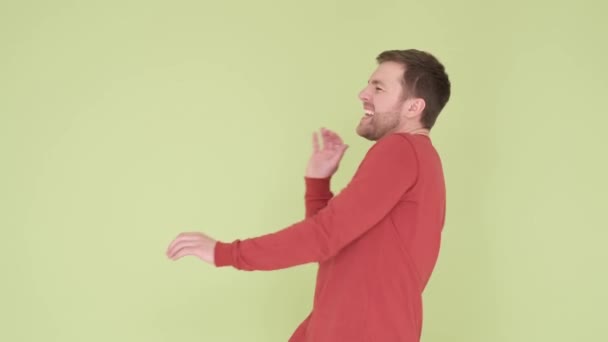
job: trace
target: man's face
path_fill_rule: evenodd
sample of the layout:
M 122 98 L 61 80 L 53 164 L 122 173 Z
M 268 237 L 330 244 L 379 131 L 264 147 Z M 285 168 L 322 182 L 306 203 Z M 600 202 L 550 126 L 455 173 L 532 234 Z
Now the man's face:
M 386 135 L 394 132 L 400 128 L 404 121 L 401 114 L 404 107 L 403 87 L 401 82 L 405 68 L 402 65 L 394 62 L 384 62 L 379 65 L 371 76 L 367 86 L 359 93 L 359 99 L 362 101 L 365 113 L 357 128 L 357 133 L 361 136 L 369 140 L 376 141 Z

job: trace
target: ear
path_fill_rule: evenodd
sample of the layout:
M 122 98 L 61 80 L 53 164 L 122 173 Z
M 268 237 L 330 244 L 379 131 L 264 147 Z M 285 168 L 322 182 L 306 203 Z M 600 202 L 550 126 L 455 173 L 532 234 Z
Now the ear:
M 425 100 L 421 98 L 412 98 L 407 105 L 407 115 L 412 118 L 415 117 L 420 117 L 422 114 L 425 108 Z

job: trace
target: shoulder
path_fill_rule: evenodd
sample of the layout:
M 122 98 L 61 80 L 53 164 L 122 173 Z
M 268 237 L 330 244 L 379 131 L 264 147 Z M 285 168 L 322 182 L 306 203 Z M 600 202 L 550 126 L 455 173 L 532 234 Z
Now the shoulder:
M 393 180 L 408 181 L 413 181 L 416 179 L 418 170 L 418 159 L 410 137 L 396 133 L 384 137 L 375 142 L 368 151 L 359 166 L 355 174 L 355 178 L 364 179 L 370 177 L 379 181 Z
M 372 145 L 367 152 L 361 164 L 375 168 L 376 167 L 387 167 L 391 168 L 410 167 L 418 163 L 416 152 L 411 138 L 404 134 L 394 133 L 381 138 Z
M 369 149 L 368 154 L 372 155 L 383 154 L 389 154 L 394 156 L 396 155 L 400 155 L 404 156 L 409 155 L 413 156 L 414 152 L 414 146 L 409 136 L 405 134 L 394 133 L 386 136 L 380 139 Z

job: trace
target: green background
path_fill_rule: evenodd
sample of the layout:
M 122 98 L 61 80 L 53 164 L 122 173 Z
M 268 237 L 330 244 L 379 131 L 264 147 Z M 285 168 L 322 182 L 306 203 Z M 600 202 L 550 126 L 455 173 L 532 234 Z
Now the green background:
M 279 229 L 303 218 L 303 177 L 312 131 L 323 126 L 339 132 L 350 146 L 333 184 L 336 191 L 345 185 L 371 143 L 357 137 L 354 130 L 363 110 L 356 96 L 375 67 L 374 57 L 384 49 L 418 48 L 435 53 L 446 66 L 453 84 L 453 95 L 432 134 L 443 159 L 448 187 L 448 215 L 439 262 L 425 294 L 423 341 L 515 341 L 605 341 L 608 299 L 606 194 L 608 173 L 605 104 L 608 74 L 605 14 L 608 6 L 598 1 L 326 1 L 199 1 L 0 1 L 0 226 L 1 232 L 0 341 L 285 341 L 311 308 L 316 266 L 308 265 L 276 272 L 245 272 L 213 268 L 191 257 L 173 263 L 164 256 L 166 246 L 180 231 L 203 231 L 223 241 L 254 236 Z

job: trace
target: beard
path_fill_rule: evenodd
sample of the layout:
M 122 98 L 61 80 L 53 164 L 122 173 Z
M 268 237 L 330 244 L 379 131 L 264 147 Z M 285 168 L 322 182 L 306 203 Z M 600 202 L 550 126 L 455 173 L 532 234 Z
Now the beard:
M 396 111 L 392 112 L 376 113 L 370 117 L 366 116 L 362 118 L 356 130 L 358 135 L 371 141 L 376 141 L 396 130 L 400 123 L 400 116 L 399 112 Z

